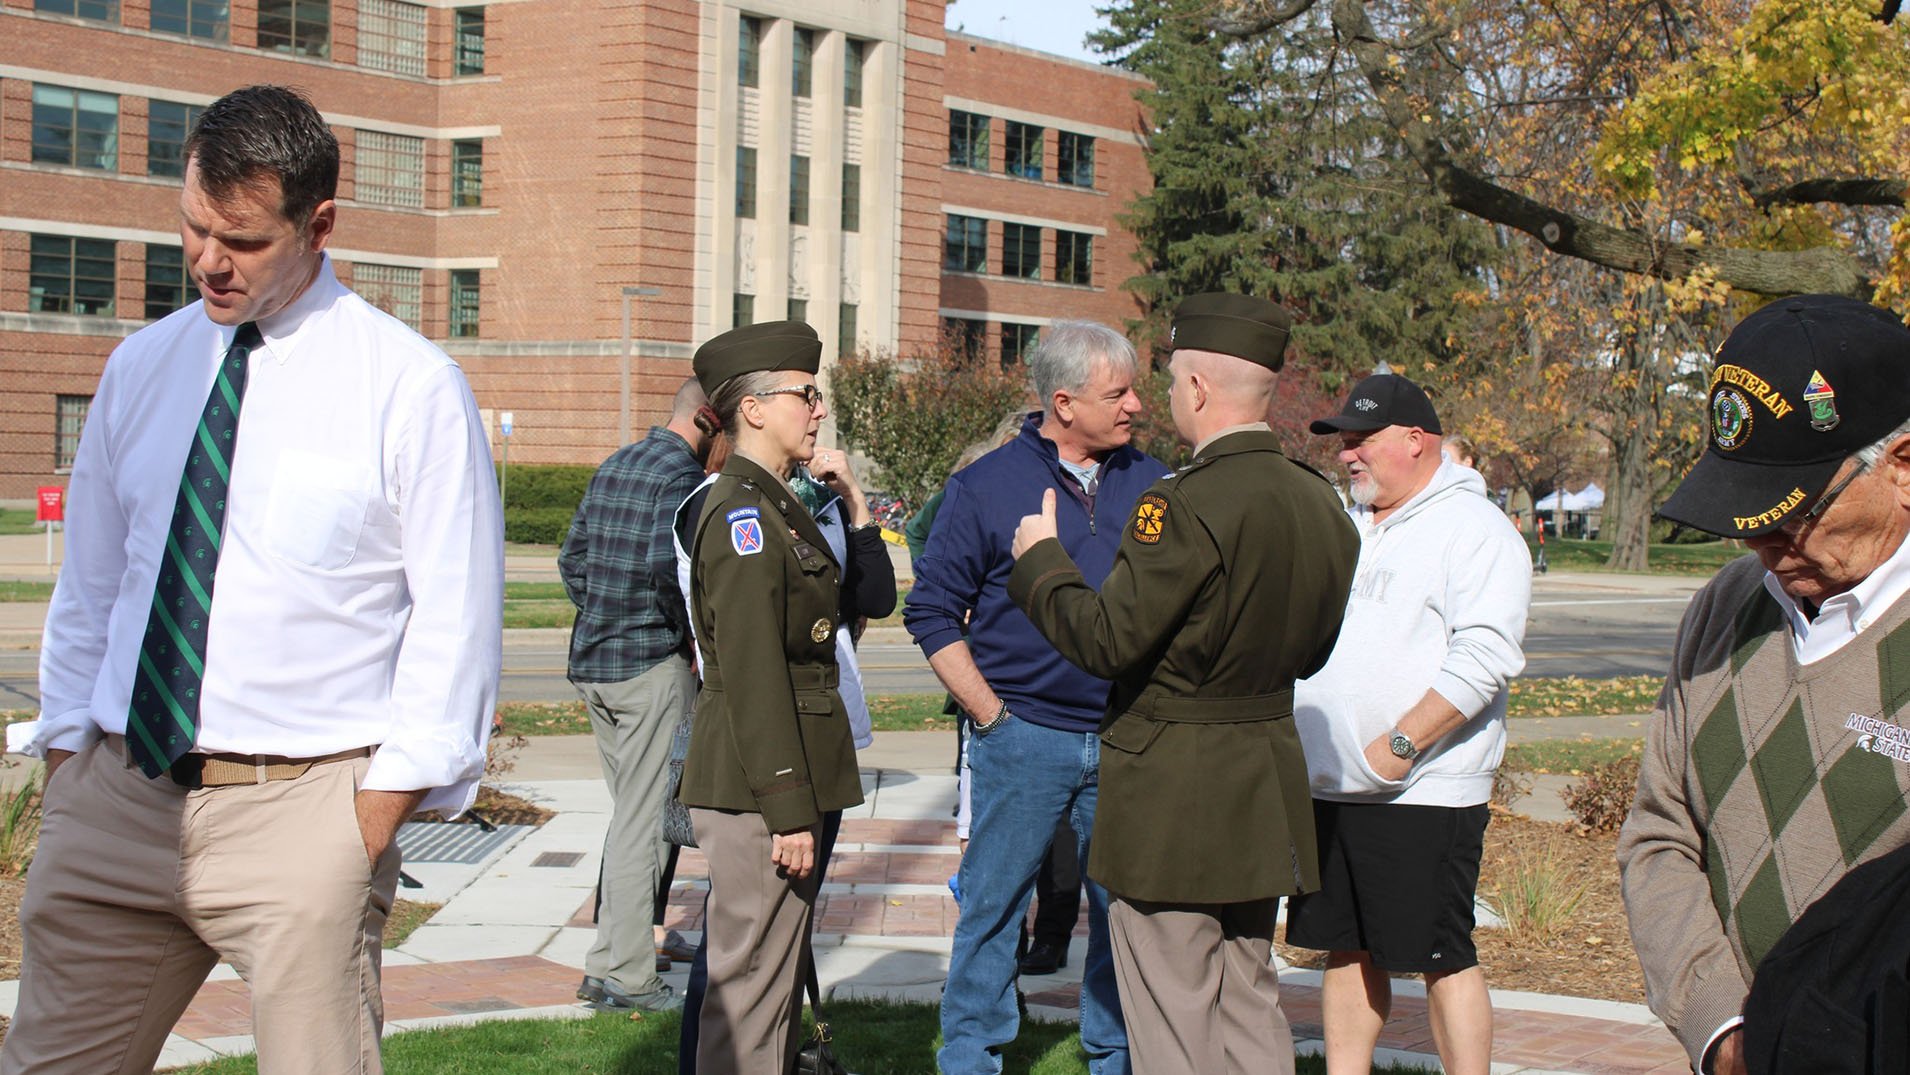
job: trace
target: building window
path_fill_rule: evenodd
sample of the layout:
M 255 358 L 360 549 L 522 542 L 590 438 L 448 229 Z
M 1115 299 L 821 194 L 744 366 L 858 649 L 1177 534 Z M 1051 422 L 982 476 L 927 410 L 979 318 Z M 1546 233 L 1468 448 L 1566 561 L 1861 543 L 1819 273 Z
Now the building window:
M 739 146 L 737 150 L 736 171 L 736 202 L 735 215 L 739 218 L 752 219 L 756 216 L 757 193 L 757 154 L 755 148 Z
M 55 470 L 63 472 L 70 471 L 74 465 L 85 422 L 92 400 L 92 396 L 68 395 L 57 395 L 56 400 Z
M 845 163 L 842 168 L 841 217 L 841 230 L 846 233 L 854 233 L 859 231 L 860 200 L 860 165 Z
M 863 100 L 862 88 L 864 67 L 866 62 L 865 51 L 868 43 L 862 40 L 850 38 L 845 41 L 844 70 L 844 102 L 846 107 L 861 107 Z
M 857 336 L 858 332 L 858 308 L 856 304 L 842 302 L 839 306 L 838 335 L 838 355 L 845 357 L 855 354 L 858 346 Z
M 361 0 L 359 11 L 358 42 L 358 63 L 361 67 L 418 77 L 424 77 L 427 51 L 426 8 L 422 5 L 394 0 Z
M 1020 123 L 1009 120 L 1006 124 L 1006 153 L 1005 170 L 1008 174 L 1030 179 L 1041 180 L 1043 173 L 1043 150 L 1044 128 Z
M 177 246 L 153 244 L 145 244 L 145 280 L 144 317 L 150 320 L 161 318 L 187 305 L 197 298 L 197 292 L 187 272 L 182 249 Z
M 760 78 L 760 58 L 763 27 L 762 19 L 745 16 L 740 19 L 738 68 L 738 85 L 746 87 L 758 87 Z
M 480 298 L 480 275 L 478 270 L 452 270 L 449 274 L 449 294 L 448 335 L 453 338 L 475 338 L 479 336 Z
M 1004 369 L 1024 363 L 1030 350 L 1038 343 L 1039 329 L 1036 325 L 1003 322 L 1001 328 L 1001 364 Z
M 36 0 L 35 10 L 44 13 L 65 15 L 106 22 L 118 22 L 118 0 Z
M 792 62 L 792 94 L 799 99 L 812 97 L 813 77 L 813 61 L 816 31 L 805 28 L 796 28 L 793 37 Z
M 1012 223 L 1004 223 L 1003 228 L 1002 275 L 1034 279 L 1040 279 L 1041 247 L 1041 229 L 1037 226 Z
M 945 253 L 944 266 L 948 271 L 985 272 L 987 260 L 986 219 L 950 214 L 946 217 Z
M 805 299 L 791 298 L 787 300 L 787 319 L 794 321 L 807 321 L 807 303 Z
M 359 130 L 356 142 L 356 200 L 365 204 L 420 208 L 424 205 L 424 139 L 375 131 Z
M 229 0 L 151 0 L 149 23 L 151 31 L 176 34 L 223 43 L 229 39 Z
M 732 328 L 746 327 L 753 324 L 754 296 L 737 292 L 733 295 L 732 312 Z
M 949 129 L 949 165 L 985 170 L 989 167 L 989 117 L 951 109 Z
M 473 208 L 482 206 L 483 144 L 481 139 L 452 141 L 451 146 L 451 203 L 454 208 Z
M 329 58 L 330 12 L 328 0 L 260 0 L 257 13 L 257 42 L 259 48 L 319 58 Z
M 113 241 L 35 234 L 30 237 L 29 311 L 112 317 L 114 312 L 116 249 Z
M 1058 132 L 1057 171 L 1056 180 L 1061 183 L 1087 188 L 1094 187 L 1094 140 L 1091 136 L 1067 132 Z
M 192 126 L 205 111 L 205 107 L 155 100 L 149 102 L 147 171 L 148 176 L 183 178 L 185 164 L 184 144 Z
M 807 225 L 809 221 L 809 158 L 802 156 L 792 156 L 790 168 L 790 191 L 789 222 L 794 225 Z
M 455 75 L 483 75 L 485 68 L 485 16 L 483 8 L 460 8 L 455 11 L 454 52 Z
M 980 358 L 985 351 L 986 321 L 958 318 L 943 318 L 941 324 L 944 344 L 964 360 L 971 362 Z
M 37 84 L 32 87 L 32 111 L 31 160 L 38 162 L 109 171 L 116 170 L 118 99 L 115 95 Z
M 422 269 L 359 262 L 352 269 L 352 289 L 367 302 L 404 322 L 415 330 L 421 330 L 422 316 Z
M 1058 282 L 1088 286 L 1092 284 L 1092 236 L 1088 234 L 1056 230 L 1056 267 L 1055 278 Z

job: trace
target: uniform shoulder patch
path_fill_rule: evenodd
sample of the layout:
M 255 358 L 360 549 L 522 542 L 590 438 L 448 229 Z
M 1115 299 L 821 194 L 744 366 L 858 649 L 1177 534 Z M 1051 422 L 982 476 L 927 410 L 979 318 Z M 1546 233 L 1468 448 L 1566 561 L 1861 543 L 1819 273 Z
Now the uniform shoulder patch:
M 1136 506 L 1131 529 L 1134 539 L 1141 544 L 1153 545 L 1159 543 L 1166 530 L 1168 501 L 1165 497 L 1155 493 L 1149 493 L 1142 496 Z
M 730 525 L 730 538 L 733 549 L 738 555 L 752 555 L 760 553 L 765 547 L 759 508 L 748 506 L 728 511 L 726 518 Z

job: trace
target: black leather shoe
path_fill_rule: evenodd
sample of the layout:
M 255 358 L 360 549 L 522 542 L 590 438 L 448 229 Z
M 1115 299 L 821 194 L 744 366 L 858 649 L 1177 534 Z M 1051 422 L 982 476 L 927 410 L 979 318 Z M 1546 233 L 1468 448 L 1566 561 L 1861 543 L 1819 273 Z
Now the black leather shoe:
M 1067 944 L 1058 945 L 1045 942 L 1036 942 L 1019 962 L 1019 972 L 1024 975 L 1045 975 L 1052 974 L 1067 966 Z
M 585 976 L 576 994 L 577 999 L 592 1003 L 603 1001 L 605 995 L 603 979 L 590 976 Z

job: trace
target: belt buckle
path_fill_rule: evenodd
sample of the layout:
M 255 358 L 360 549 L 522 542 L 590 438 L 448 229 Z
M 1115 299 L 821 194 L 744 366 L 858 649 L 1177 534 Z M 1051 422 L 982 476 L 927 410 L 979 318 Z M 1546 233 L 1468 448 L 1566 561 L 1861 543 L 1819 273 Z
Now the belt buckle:
M 190 790 L 203 789 L 203 773 L 206 755 L 195 753 L 187 753 L 174 761 L 168 769 L 168 774 L 175 784 Z

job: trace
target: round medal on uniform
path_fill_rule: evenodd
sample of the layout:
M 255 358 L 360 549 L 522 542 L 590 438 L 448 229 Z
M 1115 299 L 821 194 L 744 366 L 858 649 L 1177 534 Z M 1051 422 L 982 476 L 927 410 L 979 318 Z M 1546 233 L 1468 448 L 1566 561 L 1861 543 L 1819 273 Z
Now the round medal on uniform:
M 825 642 L 830 636 L 832 626 L 828 618 L 822 618 L 817 620 L 812 627 L 811 634 L 812 641 L 819 644 Z

